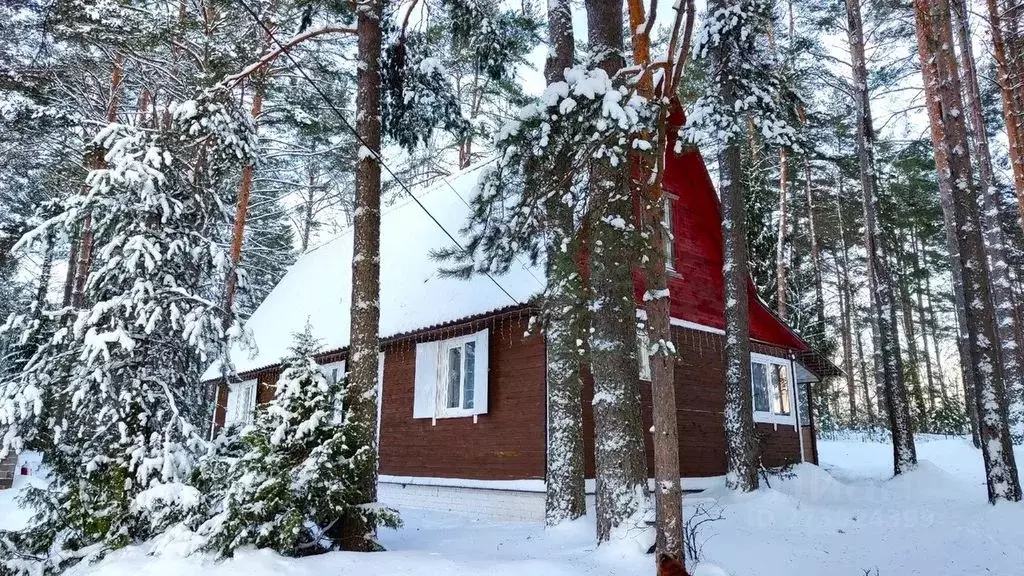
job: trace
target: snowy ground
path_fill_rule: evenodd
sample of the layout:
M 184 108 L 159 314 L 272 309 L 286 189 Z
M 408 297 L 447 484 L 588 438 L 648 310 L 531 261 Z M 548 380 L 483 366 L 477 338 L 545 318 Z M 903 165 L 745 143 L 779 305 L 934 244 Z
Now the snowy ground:
M 823 467 L 799 466 L 795 479 L 771 482 L 773 488 L 738 497 L 717 488 L 687 502 L 688 514 L 700 503 L 719 511 L 724 519 L 710 523 L 702 532 L 704 557 L 736 576 L 792 576 L 796 575 L 863 576 L 867 570 L 880 576 L 1013 575 L 1024 573 L 1024 504 L 988 506 L 980 454 L 961 438 L 918 438 L 919 470 L 891 481 L 891 447 L 887 444 L 854 440 L 820 442 Z M 640 554 L 635 544 L 595 547 L 591 520 L 546 532 L 539 524 L 505 523 L 407 509 L 401 511 L 407 527 L 381 535 L 390 552 L 366 555 L 339 553 L 299 560 L 284 559 L 268 552 L 246 551 L 230 561 L 217 563 L 194 556 L 186 558 L 165 547 L 154 557 L 152 545 L 118 552 L 101 563 L 78 572 L 84 576 L 318 576 L 322 575 L 497 576 L 654 575 L 651 557 Z M 13 490 L 0 492 L 0 528 L 14 528 L 25 521 L 25 514 L 13 504 Z M 1024 450 L 1017 450 L 1018 460 L 1024 463 Z

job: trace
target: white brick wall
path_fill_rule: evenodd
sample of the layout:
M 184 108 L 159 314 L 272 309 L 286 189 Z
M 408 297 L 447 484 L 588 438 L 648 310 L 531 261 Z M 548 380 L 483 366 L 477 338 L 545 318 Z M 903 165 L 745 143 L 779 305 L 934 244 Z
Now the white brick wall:
M 457 513 L 469 516 L 490 518 L 509 521 L 544 521 L 545 496 L 544 492 L 532 492 L 508 490 L 408 484 L 380 482 L 378 489 L 378 501 L 399 509 L 406 508 L 415 508 Z

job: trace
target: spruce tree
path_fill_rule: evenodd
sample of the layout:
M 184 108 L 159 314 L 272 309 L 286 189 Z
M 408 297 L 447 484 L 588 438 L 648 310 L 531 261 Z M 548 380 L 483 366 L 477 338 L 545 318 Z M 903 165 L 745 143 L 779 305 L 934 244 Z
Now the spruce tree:
M 231 556 L 238 547 L 249 545 L 271 549 L 288 556 L 303 556 L 340 548 L 331 528 L 342 519 L 353 515 L 372 516 L 365 524 L 399 527 L 397 512 L 384 507 L 366 508 L 358 505 L 359 490 L 358 475 L 368 460 L 372 446 L 355 443 L 351 437 L 352 415 L 345 407 L 346 383 L 344 378 L 335 383 L 328 382 L 313 357 L 320 347 L 308 325 L 304 333 L 298 334 L 276 385 L 275 398 L 258 410 L 254 423 L 241 431 L 239 458 L 229 458 L 230 464 L 214 471 L 227 470 L 223 494 L 217 494 L 220 511 L 197 531 L 207 539 L 207 548 L 222 556 Z
M 44 456 L 52 470 L 50 488 L 29 490 L 27 501 L 37 514 L 27 530 L 3 538 L 5 568 L 16 573 L 58 573 L 79 562 L 97 559 L 108 551 L 149 539 L 199 503 L 196 489 L 188 484 L 197 458 L 203 454 L 206 412 L 199 371 L 226 343 L 220 307 L 208 299 L 205 290 L 220 273 L 224 255 L 215 240 L 218 224 L 226 221 L 224 187 L 253 149 L 248 123 L 223 93 L 211 92 L 173 106 L 169 125 L 147 131 L 114 123 L 96 135 L 90 154 L 103 154 L 105 167 L 89 173 L 87 196 L 74 192 L 61 201 L 62 212 L 32 233 L 24 242 L 48 232 L 71 229 L 88 217 L 93 221 L 94 263 L 83 291 L 86 308 L 47 310 L 56 325 L 53 337 L 35 350 L 22 371 L 3 384 L 0 418 L 6 429 L 1 450 L 18 449 L 42 435 L 53 437 Z M 30 336 L 33 326 L 27 313 L 12 323 Z M 202 170 L 192 170 L 201 155 Z

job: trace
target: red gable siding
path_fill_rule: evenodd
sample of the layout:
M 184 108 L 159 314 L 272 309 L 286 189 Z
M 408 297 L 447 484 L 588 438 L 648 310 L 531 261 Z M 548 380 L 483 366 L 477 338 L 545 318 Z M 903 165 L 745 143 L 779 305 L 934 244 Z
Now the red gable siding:
M 679 155 L 672 153 L 677 127 L 684 123 L 683 111 L 677 105 L 669 120 L 669 152 L 663 184 L 665 192 L 673 196 L 673 222 L 675 257 L 674 267 L 676 274 L 669 279 L 672 317 L 716 328 L 724 328 L 723 247 L 719 201 L 705 164 L 698 150 L 689 148 Z M 806 350 L 808 346 L 765 307 L 757 296 L 752 282 L 748 282 L 751 334 L 753 339 L 797 350 Z

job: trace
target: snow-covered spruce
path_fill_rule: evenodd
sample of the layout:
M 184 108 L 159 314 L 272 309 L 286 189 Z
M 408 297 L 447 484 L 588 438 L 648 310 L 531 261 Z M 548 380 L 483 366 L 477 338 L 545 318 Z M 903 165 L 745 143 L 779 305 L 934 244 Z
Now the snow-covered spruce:
M 333 526 L 342 518 L 354 514 L 373 516 L 368 525 L 399 526 L 399 519 L 395 511 L 382 507 L 367 508 L 354 504 L 358 488 L 356 475 L 374 447 L 353 444 L 350 432 L 351 416 L 343 405 L 345 394 L 344 379 L 333 384 L 327 381 L 313 357 L 319 347 L 308 326 L 305 333 L 297 335 L 295 346 L 278 381 L 275 398 L 260 409 L 253 424 L 244 429 L 234 449 L 225 454 L 226 464 L 208 469 L 211 474 L 227 473 L 223 479 L 209 478 L 224 491 L 213 496 L 220 500 L 218 512 L 197 530 L 207 541 L 207 548 L 222 556 L 231 556 L 237 548 L 248 545 L 272 549 L 287 556 L 304 556 L 338 548 Z
M 221 284 L 223 252 L 214 235 L 226 218 L 225 204 L 240 163 L 252 155 L 251 126 L 222 93 L 209 93 L 175 107 L 169 124 L 147 130 L 113 123 L 99 132 L 90 151 L 99 157 L 87 178 L 87 194 L 72 193 L 61 202 L 62 212 L 47 221 L 22 242 L 47 234 L 74 229 L 89 219 L 93 228 L 93 263 L 84 291 L 84 308 L 45 309 L 52 336 L 39 344 L 20 372 L 3 382 L 0 406 L 1 454 L 30 442 L 43 448 L 53 476 L 51 488 L 30 490 L 27 501 L 37 514 L 27 530 L 2 536 L 0 558 L 4 569 L 16 574 L 51 574 L 160 533 L 198 501 L 186 483 L 206 445 L 201 437 L 210 414 L 198 371 L 226 345 L 220 306 L 208 298 L 209 286 Z M 10 320 L 7 327 L 31 338 L 35 333 L 30 312 Z

